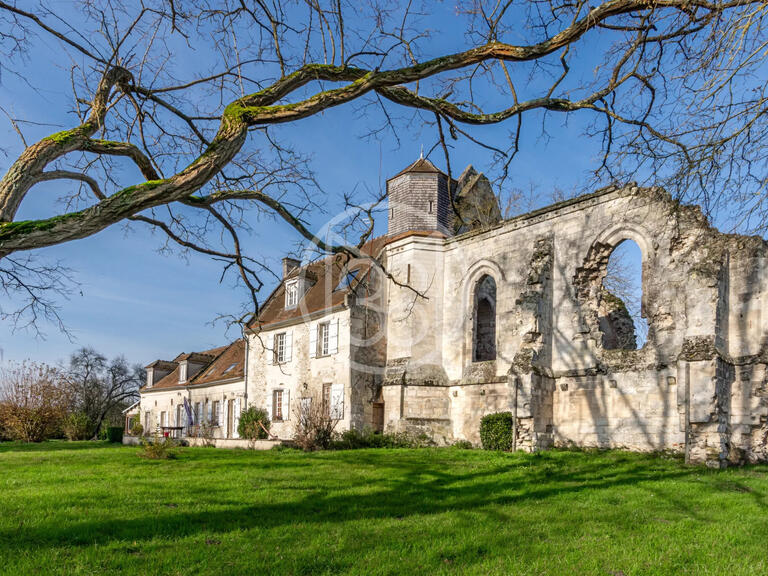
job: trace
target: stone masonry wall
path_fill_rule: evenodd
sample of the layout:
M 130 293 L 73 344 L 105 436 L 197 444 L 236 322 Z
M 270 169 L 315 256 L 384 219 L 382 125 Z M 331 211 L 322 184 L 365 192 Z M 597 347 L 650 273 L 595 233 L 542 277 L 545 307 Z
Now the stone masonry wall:
M 663 190 L 629 187 L 606 190 L 444 241 L 441 245 L 411 236 L 390 244 L 387 256 L 396 267 L 407 260 L 430 296 L 407 303 L 404 288 L 389 287 L 390 313 L 407 308 L 410 320 L 387 322 L 387 372 L 384 379 L 386 423 L 393 430 L 406 420 L 433 414 L 437 396 L 442 405 L 448 400 L 453 440 L 466 439 L 476 442 L 480 419 L 484 413 L 505 410 L 517 413 L 519 448 L 538 449 L 553 444 L 684 451 L 691 460 L 712 465 L 768 459 L 768 380 L 768 331 L 762 311 L 768 307 L 768 248 L 762 239 L 723 234 L 710 227 L 698 209 L 677 204 Z M 649 324 L 647 343 L 640 349 L 606 349 L 601 328 L 602 283 L 611 252 L 622 240 L 636 241 L 643 254 L 643 310 Z M 496 359 L 490 362 L 473 362 L 473 291 L 476 283 L 487 274 L 496 281 Z M 409 392 L 422 385 L 445 388 L 446 393 Z M 442 420 L 436 428 L 444 435 Z

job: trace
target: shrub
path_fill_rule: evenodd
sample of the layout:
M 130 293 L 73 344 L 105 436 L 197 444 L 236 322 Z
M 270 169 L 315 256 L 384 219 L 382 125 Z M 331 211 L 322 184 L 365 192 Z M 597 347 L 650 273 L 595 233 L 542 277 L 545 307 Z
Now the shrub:
M 81 440 L 85 440 L 91 437 L 93 426 L 91 421 L 87 414 L 83 412 L 74 412 L 67 415 L 64 421 L 62 429 L 65 436 L 69 441 Z
M 469 441 L 465 440 L 458 440 L 452 444 L 452 447 L 459 449 L 470 450 L 474 448 L 473 444 Z
M 123 437 L 123 428 L 118 426 L 111 426 L 107 428 L 107 441 L 114 443 L 122 443 Z
M 434 445 L 433 440 L 424 434 L 416 436 L 409 434 L 405 432 L 386 434 L 374 432 L 373 430 L 366 428 L 361 432 L 354 430 L 347 430 L 338 435 L 333 441 L 330 446 L 331 449 L 339 450 L 369 448 L 419 448 Z
M 346 430 L 340 434 L 338 438 L 334 439 L 331 445 L 332 448 L 337 450 L 367 448 L 372 447 L 378 441 L 373 438 L 374 434 L 369 434 L 367 430 L 362 432 L 362 433 L 356 430 Z
M 297 446 L 305 451 L 311 451 L 319 449 L 327 449 L 331 447 L 334 436 L 334 431 L 339 420 L 327 415 L 321 399 L 310 397 L 300 399 L 295 410 L 295 415 L 297 422 L 294 439 Z
M 512 450 L 514 443 L 514 418 L 511 412 L 503 412 L 485 415 L 481 420 L 480 431 L 480 436 L 483 449 L 490 450 L 498 450 L 507 451 Z
M 215 427 L 214 423 L 204 420 L 192 429 L 190 435 L 201 440 L 204 447 L 215 447 Z
M 150 439 L 145 437 L 140 440 L 140 449 L 137 456 L 147 459 L 158 460 L 165 460 L 177 458 L 178 443 L 170 438 L 157 436 Z
M 266 410 L 252 406 L 241 412 L 238 428 L 238 433 L 241 438 L 252 440 L 265 439 L 269 436 L 264 429 L 269 430 L 270 426 L 270 420 Z
M 143 426 L 140 421 L 139 416 L 133 418 L 130 429 L 131 435 L 136 436 L 142 436 L 144 430 Z

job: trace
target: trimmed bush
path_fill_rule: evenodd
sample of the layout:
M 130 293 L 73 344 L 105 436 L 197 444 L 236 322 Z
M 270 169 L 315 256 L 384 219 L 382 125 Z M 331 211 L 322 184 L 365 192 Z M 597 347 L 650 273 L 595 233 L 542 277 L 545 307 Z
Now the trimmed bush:
M 112 443 L 122 443 L 123 437 L 123 428 L 118 426 L 111 426 L 107 428 L 107 440 Z
M 512 450 L 514 442 L 514 418 L 512 412 L 500 412 L 486 415 L 482 418 L 480 428 L 480 438 L 483 449 L 488 450 L 493 450 L 508 451 Z
M 270 420 L 267 411 L 263 409 L 252 406 L 241 412 L 238 428 L 238 433 L 241 438 L 249 440 L 268 439 L 268 435 L 264 428 L 269 431 L 270 425 Z M 263 425 L 263 427 L 259 423 Z

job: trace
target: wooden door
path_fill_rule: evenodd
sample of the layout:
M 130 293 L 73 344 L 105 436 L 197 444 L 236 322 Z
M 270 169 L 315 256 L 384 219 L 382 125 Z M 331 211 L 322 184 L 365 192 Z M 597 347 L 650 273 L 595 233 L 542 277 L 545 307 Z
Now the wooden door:
M 374 431 L 379 432 L 383 432 L 384 426 L 384 402 L 377 402 L 372 405 L 373 409 L 372 418 L 372 427 Z

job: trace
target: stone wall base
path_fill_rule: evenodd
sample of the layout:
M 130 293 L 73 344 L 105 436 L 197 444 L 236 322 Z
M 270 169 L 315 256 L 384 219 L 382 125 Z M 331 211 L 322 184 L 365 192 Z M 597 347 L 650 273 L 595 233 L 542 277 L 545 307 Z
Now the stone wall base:
M 218 448 L 237 449 L 264 450 L 268 450 L 276 446 L 289 444 L 289 442 L 282 440 L 259 440 L 253 441 L 241 439 L 215 439 L 208 441 L 204 440 L 206 439 L 190 437 L 181 439 L 182 445 L 199 447 L 204 446 L 210 446 Z M 140 444 L 140 438 L 133 436 L 123 436 L 123 444 L 136 446 Z

